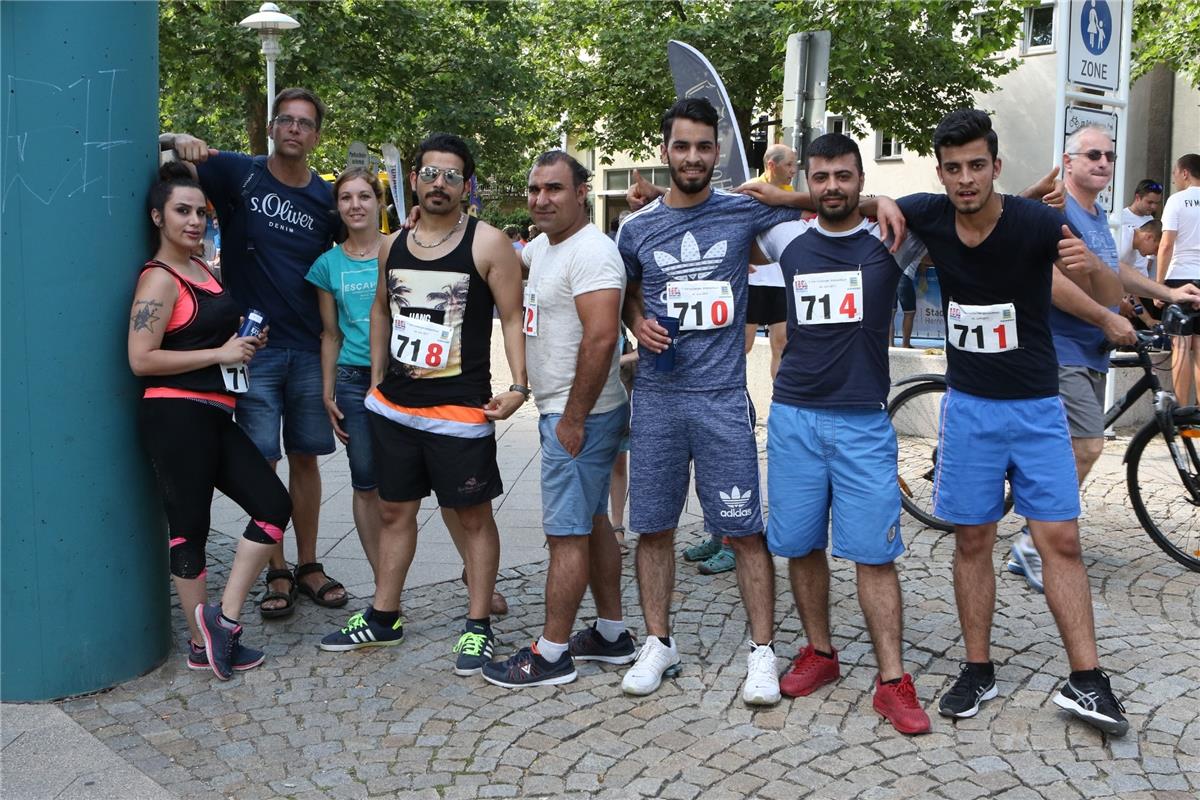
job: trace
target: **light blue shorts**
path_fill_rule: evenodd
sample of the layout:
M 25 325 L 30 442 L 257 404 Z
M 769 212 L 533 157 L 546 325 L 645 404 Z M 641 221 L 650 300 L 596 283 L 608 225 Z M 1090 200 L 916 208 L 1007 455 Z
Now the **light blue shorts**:
M 763 532 L 757 445 L 754 432 L 755 416 L 752 402 L 743 387 L 700 392 L 657 392 L 635 388 L 631 404 L 630 499 L 629 529 L 637 533 L 648 534 L 676 528 L 687 498 L 691 461 L 695 463 L 696 493 L 703 511 L 706 532 L 735 538 Z
M 1065 414 L 1060 396 L 1026 399 L 989 399 L 948 388 L 942 402 L 938 442 L 938 460 L 934 480 L 934 515 L 963 526 L 997 522 L 1004 514 L 1005 476 L 1012 487 L 1017 514 L 1040 521 L 1064 521 L 1076 519 L 1080 513 L 1078 477 Z
M 556 427 L 561 417 L 558 413 L 540 416 L 539 429 L 541 444 L 541 487 L 544 531 L 549 536 L 586 535 L 592 532 L 593 518 L 607 513 L 611 472 L 623 432 L 627 427 L 629 406 L 623 405 L 611 411 L 587 416 L 584 427 L 585 435 L 582 451 L 573 459 L 563 448 L 556 435 Z
M 769 509 L 766 544 L 774 555 L 797 559 L 828 546 L 831 517 L 833 533 L 832 555 L 863 564 L 889 564 L 904 552 L 899 521 L 901 507 L 897 475 L 897 441 L 889 419 L 884 410 L 814 409 L 773 402 L 768 423 L 768 475 Z

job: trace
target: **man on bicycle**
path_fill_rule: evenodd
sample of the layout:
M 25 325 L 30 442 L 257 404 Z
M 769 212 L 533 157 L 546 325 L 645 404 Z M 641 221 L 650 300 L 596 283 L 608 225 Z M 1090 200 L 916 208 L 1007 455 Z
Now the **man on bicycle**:
M 1080 486 L 1103 451 L 1104 437 L 1104 389 L 1108 363 L 1106 341 L 1116 344 L 1132 344 L 1136 337 L 1130 320 L 1118 313 L 1119 300 L 1124 293 L 1182 303 L 1200 300 L 1200 289 L 1190 285 L 1172 290 L 1146 277 L 1127 264 L 1119 263 L 1117 248 L 1110 231 L 1107 216 L 1095 200 L 1111 179 L 1116 159 L 1111 138 L 1103 128 L 1088 124 L 1068 136 L 1063 155 L 1064 182 L 1067 193 L 1065 213 L 1069 223 L 1088 247 L 1108 268 L 1087 279 L 1068 279 L 1060 272 L 1055 272 L 1052 292 L 1051 329 L 1058 362 L 1059 391 L 1067 417 L 1078 480 Z M 1009 570 L 1024 575 L 1030 587 L 1043 592 L 1042 563 L 1026 526 L 1012 546 Z

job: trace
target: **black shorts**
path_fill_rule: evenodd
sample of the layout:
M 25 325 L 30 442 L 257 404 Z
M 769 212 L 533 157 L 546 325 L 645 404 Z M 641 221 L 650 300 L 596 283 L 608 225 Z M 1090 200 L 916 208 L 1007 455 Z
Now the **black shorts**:
M 770 325 L 785 322 L 787 318 L 786 288 L 775 286 L 760 286 L 750 285 L 749 289 L 747 315 L 746 320 L 747 324 L 760 325 Z
M 380 499 L 389 502 L 406 502 L 424 499 L 432 492 L 436 495 L 439 506 L 449 508 L 469 507 L 492 500 L 504 491 L 496 460 L 496 443 L 494 435 L 481 438 L 465 438 L 427 432 L 406 426 L 369 411 L 376 477 Z

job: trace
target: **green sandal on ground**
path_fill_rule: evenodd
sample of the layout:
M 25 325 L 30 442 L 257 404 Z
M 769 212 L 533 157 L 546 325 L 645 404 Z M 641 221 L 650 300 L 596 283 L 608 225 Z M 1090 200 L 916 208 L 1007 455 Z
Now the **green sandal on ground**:
M 327 581 L 315 590 L 301 580 L 304 577 L 311 574 L 325 574 L 323 566 L 320 562 L 311 562 L 303 565 L 297 565 L 294 575 L 297 588 L 319 606 L 330 608 L 339 608 L 345 606 L 349 600 L 348 593 L 343 593 L 342 597 L 332 600 L 325 600 L 326 595 L 340 588 L 344 590 L 342 583 L 326 575 Z
M 295 610 L 295 602 L 297 595 L 297 583 L 291 571 L 285 567 L 280 569 L 268 569 L 265 578 L 266 590 L 258 601 L 261 617 L 265 619 L 276 619 L 290 616 Z M 270 585 L 272 581 L 285 579 L 289 581 L 290 587 L 285 593 L 272 589 Z M 281 600 L 287 601 L 284 605 L 274 608 L 268 608 L 263 605 L 267 602 Z
M 701 574 L 711 575 L 734 570 L 736 566 L 735 555 L 731 548 L 721 547 L 718 552 L 708 559 L 701 563 L 698 569 Z
M 719 552 L 722 546 L 720 540 L 709 537 L 706 541 L 701 544 L 690 547 L 684 550 L 683 557 L 687 562 L 705 561 L 711 558 Z

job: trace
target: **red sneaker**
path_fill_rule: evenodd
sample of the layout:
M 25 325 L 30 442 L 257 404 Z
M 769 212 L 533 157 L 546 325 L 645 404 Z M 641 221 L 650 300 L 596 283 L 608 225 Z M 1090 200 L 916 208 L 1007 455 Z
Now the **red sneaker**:
M 911 675 L 905 673 L 898 684 L 882 684 L 877 675 L 873 703 L 874 709 L 890 722 L 897 731 L 906 734 L 928 733 L 931 729 L 931 722 L 919 703 Z
M 811 645 L 806 645 L 793 660 L 791 668 L 780 680 L 780 692 L 790 697 L 806 696 L 822 686 L 837 680 L 841 674 L 836 650 L 833 650 L 833 658 L 827 658 L 817 654 Z

